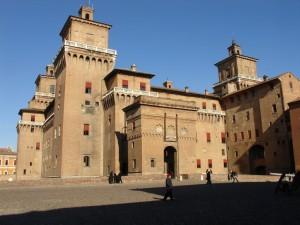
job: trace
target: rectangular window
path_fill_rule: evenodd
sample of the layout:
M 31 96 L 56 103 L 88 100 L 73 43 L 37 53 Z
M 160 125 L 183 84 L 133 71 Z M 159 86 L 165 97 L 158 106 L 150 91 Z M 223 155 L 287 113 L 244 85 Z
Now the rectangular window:
M 248 110 L 246 113 L 246 119 L 247 121 L 250 120 L 250 114 Z
M 86 106 L 89 106 L 90 105 L 90 101 L 86 100 L 85 103 Z
M 201 160 L 199 159 L 197 159 L 197 165 L 196 163 L 197 167 L 197 168 L 201 168 Z
M 122 80 L 122 88 L 124 88 L 128 89 L 128 80 Z
M 8 165 L 8 160 L 5 160 L 5 165 Z
M 228 167 L 228 164 L 227 159 L 224 159 L 223 162 L 223 167 L 226 168 Z
M 55 94 L 55 85 L 50 85 L 49 88 L 49 92 L 53 94 Z
M 202 102 L 202 109 L 206 109 L 206 102 Z
M 84 124 L 83 132 L 83 136 L 84 135 L 88 136 L 89 134 L 89 124 Z
M 222 149 L 222 156 L 225 156 L 225 149 Z
M 153 169 L 155 166 L 155 159 L 152 158 L 150 164 Z
M 235 156 L 237 159 L 238 155 L 238 152 L 236 150 L 235 152 Z
M 244 140 L 244 132 L 241 132 L 241 139 Z
M 145 91 L 146 91 L 146 83 L 142 82 L 140 84 L 140 90 Z
M 251 139 L 252 137 L 251 130 L 248 130 L 248 138 Z
M 237 135 L 238 134 L 234 133 L 234 139 L 236 143 L 237 141 Z
M 92 83 L 90 82 L 86 82 L 85 85 L 85 93 L 87 94 L 91 94 L 92 87 Z
M 208 168 L 212 168 L 213 166 L 212 159 L 208 159 Z
M 255 130 L 256 137 L 259 137 L 259 131 L 260 130 L 256 129 Z
M 23 175 L 26 175 L 26 169 L 23 170 Z
M 232 123 L 235 123 L 236 121 L 235 115 L 233 115 L 232 118 Z
M 205 134 L 207 135 L 206 136 L 207 142 L 211 142 L 211 136 L 209 132 Z
M 0 166 L 2 163 L 0 159 L 0 161 Z
M 40 150 L 40 142 L 37 142 L 36 145 L 36 150 Z
M 291 82 L 289 82 L 290 89 L 293 89 L 293 83 Z
M 135 130 L 136 126 L 135 121 L 133 121 L 132 124 L 132 129 Z
M 35 122 L 35 115 L 31 115 L 31 121 L 34 122 Z
M 84 156 L 83 159 L 84 165 L 85 167 L 89 167 L 90 165 L 90 157 L 88 156 Z
M 136 163 L 136 159 L 133 159 L 132 162 L 132 168 L 135 169 L 136 169 L 136 165 L 137 167 Z
M 224 143 L 226 142 L 225 135 L 225 133 L 223 132 L 221 132 L 221 142 Z
M 273 104 L 272 107 L 272 112 L 275 113 L 277 112 L 277 109 L 276 104 Z
M 16 165 L 16 160 L 14 160 L 14 165 Z M 0 162 L 0 164 L 1 164 L 1 163 Z
M 211 105 L 213 106 L 213 110 L 216 110 L 216 104 Z

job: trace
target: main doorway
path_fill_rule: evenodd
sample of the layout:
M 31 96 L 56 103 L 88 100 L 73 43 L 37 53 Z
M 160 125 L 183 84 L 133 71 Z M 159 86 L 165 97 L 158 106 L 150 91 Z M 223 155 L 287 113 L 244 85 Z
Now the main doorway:
M 176 170 L 176 149 L 174 147 L 170 146 L 169 146 L 164 149 L 164 173 L 168 173 L 171 174 L 172 178 L 174 178 L 177 171 Z
M 267 170 L 266 168 L 265 153 L 264 147 L 260 145 L 253 145 L 249 151 L 249 158 L 250 170 L 251 174 L 266 174 Z

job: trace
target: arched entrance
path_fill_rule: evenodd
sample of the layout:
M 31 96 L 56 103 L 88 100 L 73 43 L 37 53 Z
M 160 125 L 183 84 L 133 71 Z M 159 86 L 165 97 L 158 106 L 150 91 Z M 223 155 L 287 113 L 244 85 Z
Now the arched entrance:
M 266 169 L 265 152 L 264 147 L 260 145 L 253 145 L 249 151 L 249 160 L 250 170 L 251 174 L 266 174 Z
M 170 146 L 169 146 L 164 149 L 164 171 L 165 173 L 169 173 L 173 176 L 171 177 L 175 177 L 176 172 L 176 149 L 174 147 Z

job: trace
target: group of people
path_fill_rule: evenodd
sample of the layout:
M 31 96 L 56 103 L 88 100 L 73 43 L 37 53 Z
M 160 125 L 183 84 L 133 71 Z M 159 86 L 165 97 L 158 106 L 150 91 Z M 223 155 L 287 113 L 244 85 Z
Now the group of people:
M 118 175 L 112 171 L 111 171 L 109 175 L 108 180 L 109 184 L 118 183 L 123 183 L 122 178 L 122 176 L 120 172 Z

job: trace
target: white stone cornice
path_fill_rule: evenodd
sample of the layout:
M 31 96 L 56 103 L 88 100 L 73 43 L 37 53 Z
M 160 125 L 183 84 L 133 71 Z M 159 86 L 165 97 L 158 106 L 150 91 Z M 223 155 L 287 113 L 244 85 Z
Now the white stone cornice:
M 114 88 L 105 94 L 103 95 L 102 99 L 104 99 L 108 96 L 114 93 L 124 94 L 126 95 L 135 96 L 135 97 L 143 95 L 144 96 L 159 97 L 158 92 L 143 91 L 141 90 L 128 89 L 119 87 L 114 87 Z

